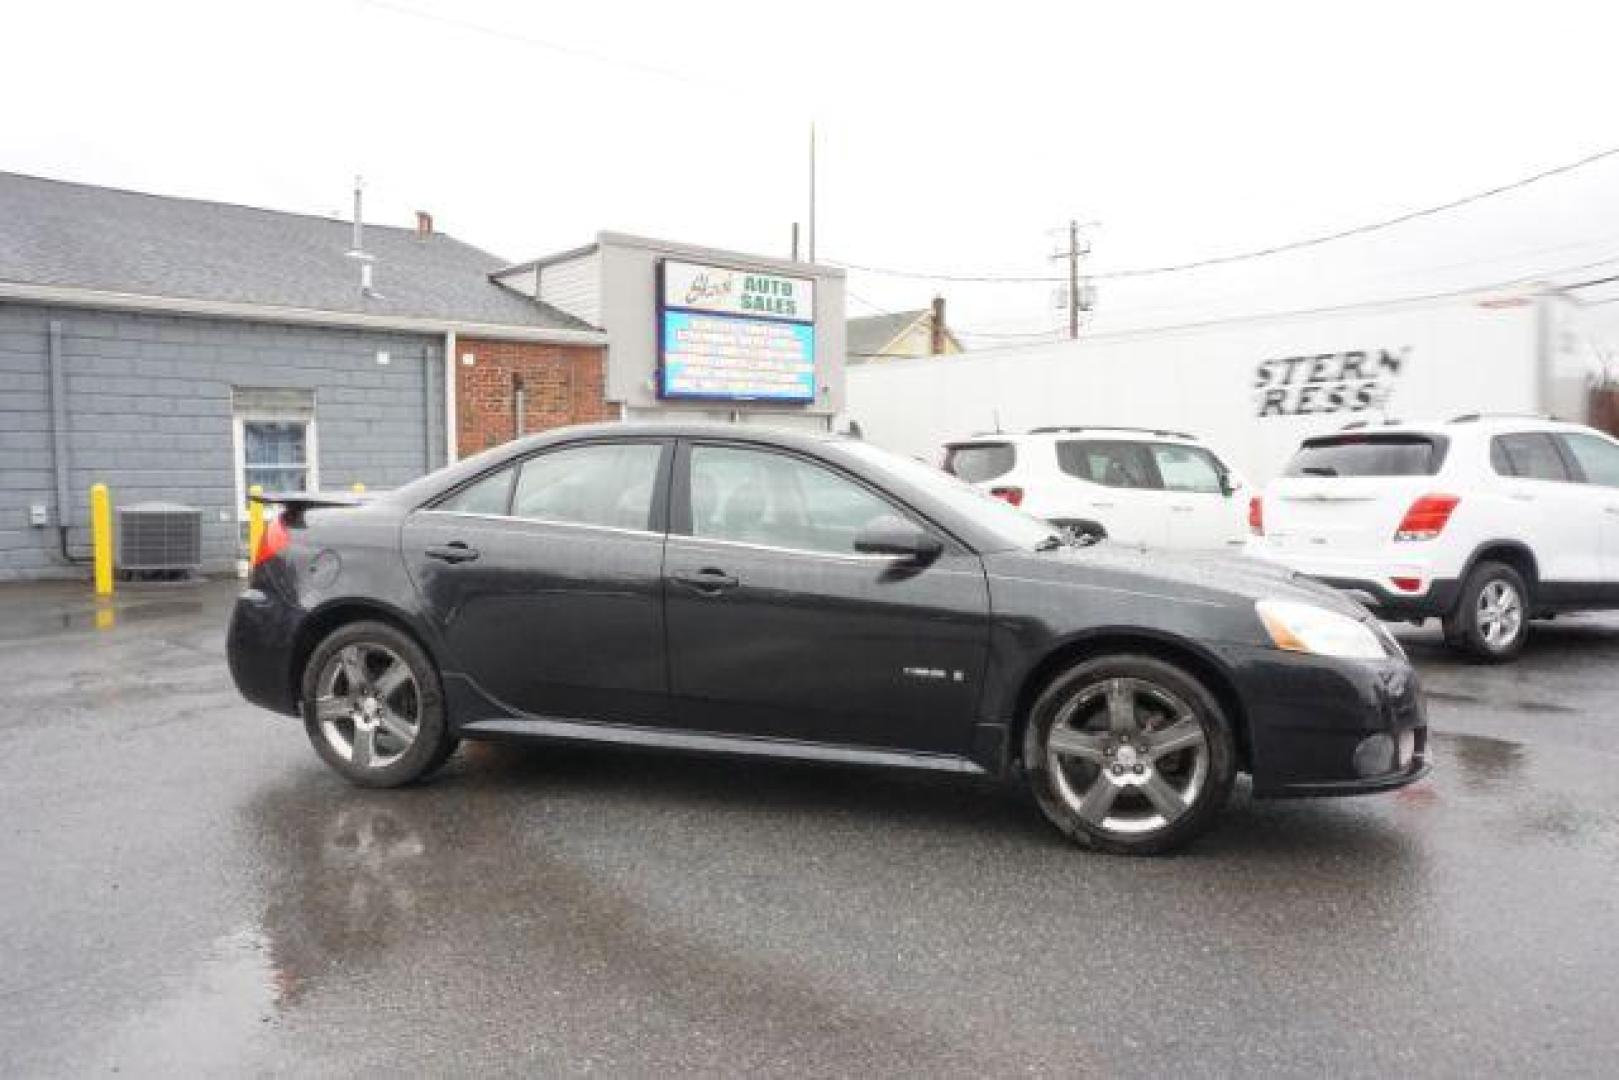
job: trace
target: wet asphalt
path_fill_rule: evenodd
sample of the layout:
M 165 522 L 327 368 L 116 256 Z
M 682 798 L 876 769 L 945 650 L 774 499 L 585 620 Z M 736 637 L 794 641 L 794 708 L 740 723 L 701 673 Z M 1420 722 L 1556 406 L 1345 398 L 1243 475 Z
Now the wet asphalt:
M 78 585 L 0 588 L 0 1075 L 484 1074 L 1179 1075 L 1614 1075 L 1619 1041 L 1619 617 L 1577 617 L 1544 627 L 1516 667 L 1474 668 L 1446 656 L 1432 631 L 1401 631 L 1428 684 L 1440 764 L 1432 779 L 1394 795 L 1338 801 L 1254 802 L 1240 791 L 1218 831 L 1183 856 L 1125 860 L 1069 849 L 1025 801 L 985 782 L 887 772 L 553 748 L 466 747 L 435 783 L 390 793 L 353 789 L 320 765 L 297 725 L 240 702 L 222 662 L 223 624 L 235 583 L 124 589 L 112 613 L 99 616 Z

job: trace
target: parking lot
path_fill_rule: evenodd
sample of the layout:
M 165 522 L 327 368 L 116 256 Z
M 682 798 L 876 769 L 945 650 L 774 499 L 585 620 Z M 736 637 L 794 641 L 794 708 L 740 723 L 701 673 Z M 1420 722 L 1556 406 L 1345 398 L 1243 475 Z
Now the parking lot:
M 353 789 L 321 765 L 295 725 L 239 700 L 222 661 L 224 622 L 235 583 L 126 589 L 99 614 L 83 586 L 31 585 L 0 589 L 0 949 L 0 1073 L 325 1073 L 1095 1074 L 1611 1074 L 1619 1012 L 1619 617 L 1571 617 L 1541 628 L 1519 665 L 1481 669 L 1450 658 L 1431 629 L 1400 631 L 1429 687 L 1439 764 L 1432 779 L 1390 796 L 1340 801 L 1254 803 L 1241 791 L 1219 829 L 1185 855 L 1159 860 L 1124 860 L 1070 849 L 1024 800 L 989 783 L 876 771 L 553 748 L 468 746 L 434 783 L 397 792 Z

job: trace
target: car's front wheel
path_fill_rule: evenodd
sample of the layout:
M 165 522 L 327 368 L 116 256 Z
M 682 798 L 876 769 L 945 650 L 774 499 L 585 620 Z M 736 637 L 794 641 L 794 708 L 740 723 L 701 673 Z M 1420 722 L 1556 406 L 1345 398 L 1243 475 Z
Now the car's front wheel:
M 341 626 L 318 644 L 309 656 L 302 679 L 303 715 L 308 736 L 323 760 L 352 782 L 368 787 L 392 787 L 411 782 L 439 768 L 456 747 L 448 732 L 442 693 L 436 669 L 424 650 L 408 635 L 387 623 L 364 621 Z
M 1055 679 L 1036 700 L 1025 733 L 1022 763 L 1034 797 L 1047 818 L 1072 839 L 1105 851 L 1124 854 L 1158 854 L 1180 846 L 1208 828 L 1229 797 L 1237 768 L 1231 727 L 1213 694 L 1197 679 L 1178 666 L 1150 656 L 1121 655 L 1083 660 Z

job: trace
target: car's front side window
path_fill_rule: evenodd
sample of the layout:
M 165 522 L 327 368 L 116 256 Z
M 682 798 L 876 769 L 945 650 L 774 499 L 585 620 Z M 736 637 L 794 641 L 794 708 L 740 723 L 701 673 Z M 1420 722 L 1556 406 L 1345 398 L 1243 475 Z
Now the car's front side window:
M 663 445 L 655 442 L 588 444 L 562 448 L 530 458 L 521 465 L 511 505 L 512 517 L 547 521 L 640 530 L 648 529 Z
M 854 554 L 854 540 L 871 521 L 897 513 L 885 499 L 840 474 L 790 455 L 737 447 L 696 445 L 690 453 L 690 499 L 692 536 L 835 554 Z
M 1153 444 L 1151 449 L 1164 489 L 1175 492 L 1206 494 L 1219 494 L 1223 491 L 1221 480 L 1222 470 L 1211 453 L 1198 447 L 1170 444 Z
M 1597 485 L 1619 488 L 1619 445 L 1593 435 L 1582 433 L 1571 433 L 1560 436 L 1563 443 L 1580 467 L 1587 482 Z

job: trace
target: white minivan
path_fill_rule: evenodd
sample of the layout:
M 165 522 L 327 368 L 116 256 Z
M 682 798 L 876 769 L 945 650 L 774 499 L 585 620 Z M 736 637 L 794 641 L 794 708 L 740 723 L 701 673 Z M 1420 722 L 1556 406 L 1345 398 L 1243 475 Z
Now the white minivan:
M 1250 552 L 1352 593 L 1385 618 L 1414 620 L 1440 617 L 1448 643 L 1484 660 L 1503 661 L 1518 655 L 1527 637 L 1530 620 L 1562 612 L 1619 607 L 1619 441 L 1588 427 L 1536 417 L 1473 415 L 1442 423 L 1359 426 L 1305 440 L 1287 467 L 1252 503 Z
M 1209 448 L 1189 434 L 1160 430 L 1094 426 L 1038 427 L 1026 433 L 980 435 L 946 444 L 943 467 L 957 477 L 1069 531 L 1078 538 L 1101 539 L 1139 547 L 1221 550 L 1241 548 L 1247 537 L 1245 482 Z

